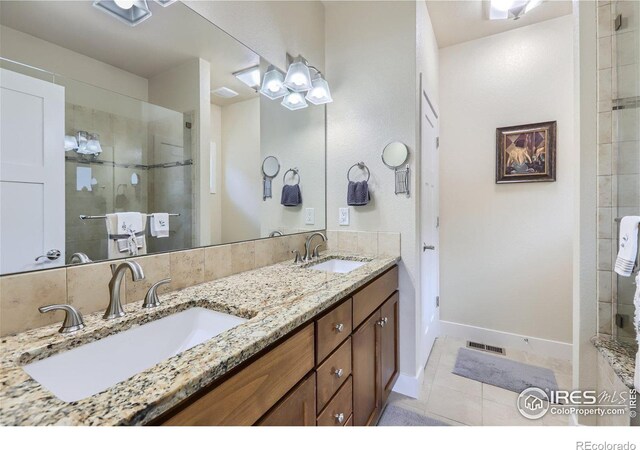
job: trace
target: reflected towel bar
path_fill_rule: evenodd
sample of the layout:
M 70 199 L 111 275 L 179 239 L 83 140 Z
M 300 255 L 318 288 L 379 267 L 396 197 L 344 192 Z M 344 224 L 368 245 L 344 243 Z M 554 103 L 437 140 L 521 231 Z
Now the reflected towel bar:
M 106 219 L 106 215 L 91 216 L 89 215 L 80 215 L 79 218 L 83 220 L 96 219 Z M 169 213 L 168 216 L 175 217 L 182 215 L 179 213 Z M 151 217 L 155 214 L 148 214 L 147 217 Z

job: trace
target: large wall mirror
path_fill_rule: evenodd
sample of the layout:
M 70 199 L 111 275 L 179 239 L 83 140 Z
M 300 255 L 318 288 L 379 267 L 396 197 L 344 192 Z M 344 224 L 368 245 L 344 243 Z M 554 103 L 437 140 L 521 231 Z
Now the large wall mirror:
M 179 1 L 166 7 L 148 1 L 151 17 L 133 28 L 94 6 L 92 1 L 1 1 L 0 8 L 1 161 L 0 174 L 0 274 L 46 269 L 74 263 L 84 263 L 303 232 L 325 228 L 325 107 L 320 105 L 292 111 L 257 93 L 268 62 Z M 284 185 L 299 184 L 301 201 L 282 205 L 281 199 Z M 264 175 L 263 160 L 279 164 L 277 175 Z

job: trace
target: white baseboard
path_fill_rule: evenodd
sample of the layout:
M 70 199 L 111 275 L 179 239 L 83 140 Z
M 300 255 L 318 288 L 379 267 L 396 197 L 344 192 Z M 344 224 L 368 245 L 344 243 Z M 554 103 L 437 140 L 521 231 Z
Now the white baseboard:
M 423 383 L 424 373 L 423 367 L 421 368 L 417 374 L 411 375 L 400 373 L 398 378 L 393 388 L 393 391 L 413 398 L 418 398 Z
M 445 321 L 440 320 L 441 336 L 450 336 L 462 339 L 476 341 L 486 344 L 526 351 L 534 354 L 561 359 L 568 360 L 572 360 L 572 344 L 510 333 L 489 329 Z

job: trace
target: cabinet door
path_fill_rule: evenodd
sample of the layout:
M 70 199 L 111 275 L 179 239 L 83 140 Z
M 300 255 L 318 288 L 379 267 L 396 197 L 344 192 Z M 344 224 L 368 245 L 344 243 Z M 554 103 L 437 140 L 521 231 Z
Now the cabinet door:
M 379 347 L 378 343 L 379 335 L 377 328 L 379 328 L 380 312 L 379 309 L 361 325 L 354 333 L 352 337 L 352 346 L 353 406 L 353 426 L 367 426 L 375 420 L 381 407 L 380 395 L 382 390 L 380 388 L 380 378 Z
M 264 426 L 315 426 L 316 408 L 316 376 L 313 372 L 310 376 L 295 388 L 271 411 L 260 421 L 259 425 Z
M 381 315 L 379 331 L 380 333 L 380 347 L 382 404 L 385 403 L 389 395 L 398 376 L 399 371 L 398 354 L 398 304 L 399 296 L 397 292 L 380 308 Z

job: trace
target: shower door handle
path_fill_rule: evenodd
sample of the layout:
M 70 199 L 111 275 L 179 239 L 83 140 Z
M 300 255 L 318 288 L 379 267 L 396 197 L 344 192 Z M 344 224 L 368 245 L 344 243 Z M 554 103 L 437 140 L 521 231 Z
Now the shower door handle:
M 41 255 L 36 258 L 35 259 L 36 262 L 40 260 L 42 258 L 46 258 L 51 261 L 56 260 L 61 256 L 61 254 L 60 250 L 54 249 L 50 249 L 45 255 Z

